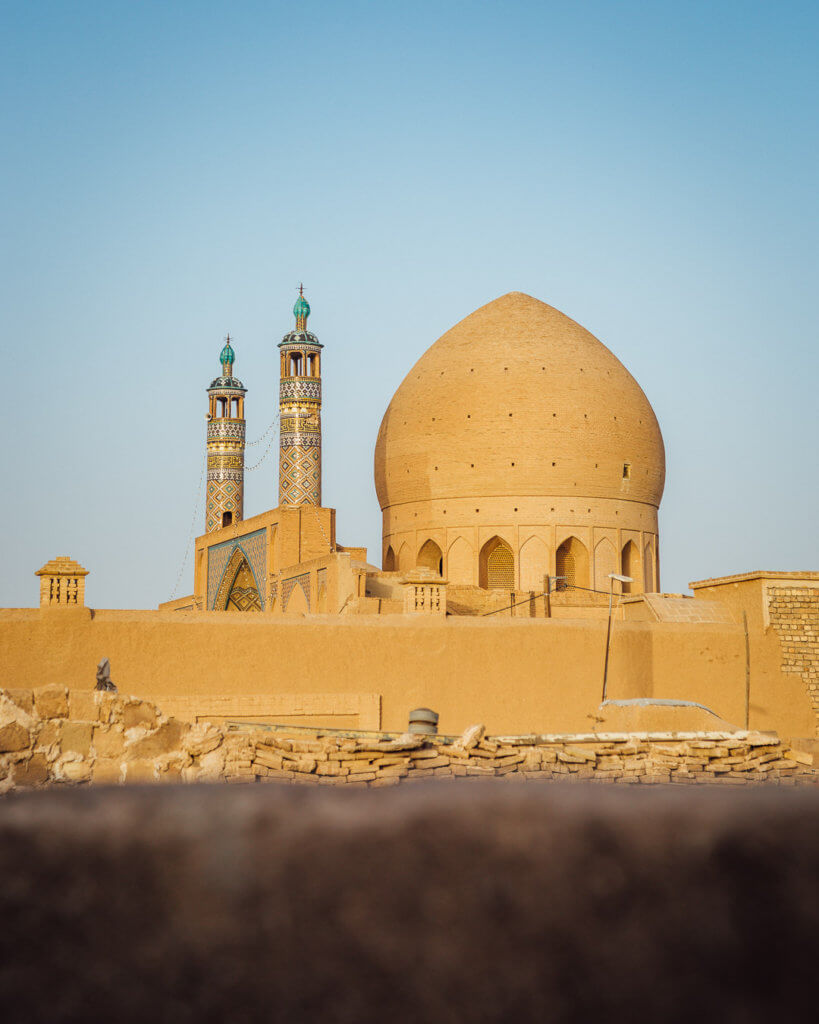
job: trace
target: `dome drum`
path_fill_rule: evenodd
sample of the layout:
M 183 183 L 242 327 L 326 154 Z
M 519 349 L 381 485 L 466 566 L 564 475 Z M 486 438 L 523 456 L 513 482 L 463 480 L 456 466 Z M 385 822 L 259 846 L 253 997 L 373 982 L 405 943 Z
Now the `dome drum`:
M 615 572 L 630 576 L 634 582 L 623 589 L 626 593 L 654 592 L 659 589 L 658 536 L 656 532 L 559 526 L 527 530 L 499 525 L 471 529 L 431 530 L 397 533 L 384 540 L 383 564 L 386 571 L 409 571 L 420 566 L 434 568 L 451 584 L 532 593 L 567 589 L 581 593 L 596 591 L 604 595 L 609 591 L 608 573 Z M 491 575 L 490 555 L 503 546 L 507 555 L 495 576 Z M 434 563 L 430 561 L 430 551 L 440 553 Z

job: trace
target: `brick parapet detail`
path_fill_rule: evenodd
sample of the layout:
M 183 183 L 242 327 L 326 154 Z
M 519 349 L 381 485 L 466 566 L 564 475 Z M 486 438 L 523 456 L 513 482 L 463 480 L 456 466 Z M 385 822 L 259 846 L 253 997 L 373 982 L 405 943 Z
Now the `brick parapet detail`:
M 817 731 L 819 735 L 819 587 L 795 583 L 783 585 L 768 584 L 766 588 L 767 613 L 770 624 L 779 638 L 782 655 L 781 667 L 784 673 L 800 675 L 804 682 L 816 717 Z

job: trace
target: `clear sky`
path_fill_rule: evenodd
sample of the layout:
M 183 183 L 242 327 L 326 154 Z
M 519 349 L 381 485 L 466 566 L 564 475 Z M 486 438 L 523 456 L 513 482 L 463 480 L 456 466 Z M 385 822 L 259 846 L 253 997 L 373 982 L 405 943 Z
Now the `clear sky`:
M 248 439 L 261 436 L 277 412 L 277 344 L 289 327 L 299 280 L 312 304 L 311 326 L 324 344 L 324 502 L 338 509 L 339 540 L 380 554 L 380 513 L 373 488 L 372 457 L 378 425 L 393 392 L 416 359 L 440 334 L 477 307 L 510 290 L 523 290 L 557 307 L 596 334 L 631 369 L 655 408 L 666 442 L 668 474 L 661 514 L 662 588 L 683 591 L 691 579 L 753 569 L 819 569 L 817 233 L 819 5 L 814 2 L 549 2 L 116 2 L 0 2 L 0 223 L 6 442 L 3 446 L 4 532 L 0 606 L 35 605 L 38 591 L 33 571 L 56 554 L 69 554 L 89 568 L 88 603 L 98 607 L 153 607 L 172 596 L 188 543 L 204 452 L 206 396 L 226 331 L 234 338 L 237 375 L 247 384 Z M 265 511 L 277 502 L 276 447 L 246 480 L 246 515 Z M 190 556 L 177 595 L 191 593 Z

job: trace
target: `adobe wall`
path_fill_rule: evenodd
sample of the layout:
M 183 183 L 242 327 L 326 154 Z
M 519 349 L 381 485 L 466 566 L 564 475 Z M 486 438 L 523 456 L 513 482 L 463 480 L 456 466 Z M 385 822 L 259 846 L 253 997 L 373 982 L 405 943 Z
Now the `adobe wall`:
M 388 786 L 430 778 L 591 781 L 626 784 L 680 783 L 738 785 L 761 782 L 783 785 L 819 784 L 819 770 L 813 769 L 813 756 L 782 741 L 776 735 L 757 732 L 625 733 L 488 737 L 482 725 L 471 726 L 460 737 L 349 733 L 258 728 L 236 731 L 208 722 L 192 724 L 170 717 L 149 702 L 114 694 L 52 686 L 32 689 L 0 690 L 0 791 L 60 784 L 174 781 L 272 781 L 319 785 Z
M 440 713 L 440 731 L 455 734 L 481 720 L 493 734 L 587 732 L 601 702 L 606 621 L 416 616 L 324 616 L 297 618 L 238 613 L 78 610 L 0 610 L 0 657 L 7 687 L 54 684 L 80 688 L 92 687 L 100 658 L 110 658 L 113 680 L 122 690 L 160 703 L 178 715 L 403 730 L 410 709 L 427 705 Z M 745 646 L 743 629 L 738 625 L 616 622 L 613 628 L 607 697 L 612 698 L 652 697 L 686 699 L 703 703 L 725 721 L 744 726 Z M 777 729 L 781 735 L 812 735 L 812 715 L 799 678 L 789 676 L 785 695 L 756 684 L 749 727 Z
M 819 573 L 776 573 L 757 572 L 691 583 L 696 603 L 703 599 L 717 601 L 730 608 L 737 623 L 748 622 L 749 696 L 751 716 L 759 728 L 777 728 L 783 735 L 819 736 Z M 771 713 L 772 708 L 781 709 L 776 716 Z

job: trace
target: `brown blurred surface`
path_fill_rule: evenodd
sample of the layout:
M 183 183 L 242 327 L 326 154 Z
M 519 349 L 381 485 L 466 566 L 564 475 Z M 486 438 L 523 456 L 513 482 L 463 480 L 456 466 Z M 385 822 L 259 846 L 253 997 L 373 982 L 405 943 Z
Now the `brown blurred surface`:
M 717 1021 L 728 1024 L 815 1015 L 819 916 L 819 792 L 813 789 L 626 789 L 583 785 L 436 782 L 386 790 L 351 792 L 262 785 L 77 789 L 16 795 L 0 801 L 0 1016 L 11 1024 L 33 1021 L 206 1021 L 441 1022 L 538 1021 L 561 1022 Z

